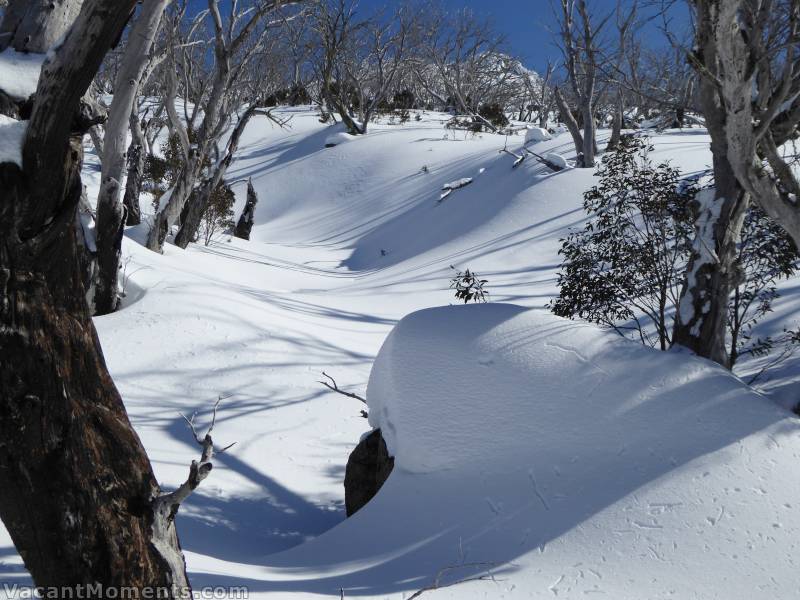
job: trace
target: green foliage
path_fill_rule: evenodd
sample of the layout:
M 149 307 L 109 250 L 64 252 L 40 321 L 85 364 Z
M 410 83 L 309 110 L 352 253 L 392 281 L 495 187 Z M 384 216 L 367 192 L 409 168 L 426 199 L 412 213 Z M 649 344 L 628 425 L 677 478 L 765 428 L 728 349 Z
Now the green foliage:
M 148 155 L 145 160 L 144 174 L 143 178 L 146 188 L 154 197 L 154 205 L 157 207 L 163 194 L 174 184 L 184 164 L 183 155 L 179 138 L 177 133 L 168 137 L 160 148 L 162 156 Z
M 563 239 L 559 254 L 564 257 L 558 278 L 559 296 L 549 305 L 555 314 L 570 318 L 578 317 L 611 327 L 623 335 L 632 332 L 644 343 L 666 349 L 671 342 L 671 328 L 668 312 L 677 302 L 688 253 L 693 221 L 690 206 L 696 193 L 694 186 L 681 186 L 680 172 L 666 163 L 655 164 L 648 158 L 653 147 L 646 138 L 627 135 L 622 137 L 618 151 L 604 156 L 596 174 L 600 176 L 600 183 L 584 193 L 584 207 L 589 219 L 583 230 L 572 231 Z M 653 325 L 657 333 L 656 339 L 650 336 Z
M 742 282 L 733 292 L 729 309 L 728 323 L 731 334 L 730 356 L 732 366 L 741 355 L 749 353 L 758 356 L 768 353 L 778 345 L 796 343 L 796 338 L 786 332 L 779 340 L 768 338 L 752 340 L 752 329 L 771 309 L 772 303 L 779 295 L 777 284 L 780 279 L 792 277 L 797 268 L 798 254 L 794 241 L 757 206 L 751 206 L 745 218 L 737 262 L 737 267 L 742 276 Z
M 207 247 L 217 233 L 232 229 L 235 225 L 234 220 L 234 216 L 233 205 L 235 201 L 235 195 L 231 188 L 223 183 L 216 187 L 210 195 L 208 204 L 202 216 L 202 220 L 204 243 Z
M 558 276 L 559 296 L 548 305 L 555 314 L 569 318 L 580 318 L 613 328 L 622 335 L 632 334 L 646 344 L 666 349 L 671 343 L 672 324 L 694 233 L 693 203 L 698 188 L 682 183 L 679 171 L 666 163 L 653 164 L 649 157 L 652 147 L 647 138 L 628 135 L 621 137 L 619 149 L 604 156 L 596 174 L 600 176 L 600 183 L 584 193 L 584 208 L 589 219 L 583 229 L 571 231 L 561 242 L 562 265 Z M 752 329 L 770 309 L 778 295 L 776 282 L 796 272 L 798 255 L 791 238 L 754 205 L 746 215 L 736 263 L 741 280 L 731 295 L 728 320 L 731 366 L 743 354 L 764 355 L 776 347 L 796 343 L 788 333 L 777 339 L 752 339 Z
M 480 116 L 490 122 L 494 127 L 501 128 L 506 126 L 509 124 L 509 120 L 506 115 L 503 107 L 495 102 L 491 104 L 485 104 L 480 106 L 478 113 Z
M 487 302 L 489 292 L 483 287 L 489 281 L 481 278 L 476 274 L 467 269 L 464 272 L 456 270 L 455 276 L 451 279 L 450 288 L 455 290 L 455 295 L 456 299 L 461 300 L 465 303 L 471 302 Z M 451 264 L 451 269 L 455 269 Z

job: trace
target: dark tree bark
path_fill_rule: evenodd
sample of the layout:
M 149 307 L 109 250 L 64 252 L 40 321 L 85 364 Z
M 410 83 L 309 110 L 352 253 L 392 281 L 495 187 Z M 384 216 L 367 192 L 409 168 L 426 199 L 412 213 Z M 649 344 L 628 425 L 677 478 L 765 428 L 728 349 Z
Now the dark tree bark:
M 117 586 L 170 588 L 169 598 L 178 596 L 172 587 L 189 588 L 173 521 L 166 526 L 157 483 L 143 446 L 130 423 L 119 394 L 107 370 L 85 299 L 74 223 L 81 192 L 82 137 L 88 125 L 79 115 L 79 104 L 108 49 L 121 34 L 136 0 L 86 0 L 74 25 L 42 71 L 24 143 L 22 165 L 0 163 L 0 403 L 0 515 L 37 586 L 76 586 L 89 583 Z
M 126 225 L 139 225 L 141 221 L 141 211 L 139 202 L 144 172 L 146 155 L 144 149 L 144 138 L 139 119 L 135 107 L 130 117 L 130 124 L 132 139 L 127 152 L 128 167 L 125 192 L 123 198 L 123 204 L 127 212 Z
M 241 239 L 249 240 L 254 221 L 255 210 L 258 202 L 258 197 L 252 184 L 252 180 L 248 180 L 246 205 L 238 221 L 235 229 L 234 236 Z
M 581 130 L 581 126 L 567 103 L 560 90 L 556 87 L 555 92 L 556 103 L 562 120 L 565 124 L 573 140 L 576 150 L 576 167 L 584 167 L 584 156 L 583 152 L 584 144 L 584 139 Z

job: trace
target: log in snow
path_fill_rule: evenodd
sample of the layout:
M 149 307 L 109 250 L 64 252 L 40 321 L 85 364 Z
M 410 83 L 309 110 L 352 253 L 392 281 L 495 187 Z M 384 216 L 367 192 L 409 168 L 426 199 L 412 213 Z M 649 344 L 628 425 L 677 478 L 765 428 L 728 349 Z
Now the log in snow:
M 474 179 L 470 178 L 464 178 L 448 183 L 444 184 L 442 188 L 442 192 L 439 200 L 440 202 L 446 198 L 454 191 L 464 187 L 472 183 Z

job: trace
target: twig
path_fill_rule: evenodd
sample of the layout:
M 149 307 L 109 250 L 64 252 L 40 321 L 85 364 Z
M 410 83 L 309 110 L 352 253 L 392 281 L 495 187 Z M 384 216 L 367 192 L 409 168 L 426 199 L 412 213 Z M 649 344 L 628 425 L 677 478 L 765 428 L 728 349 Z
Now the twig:
M 339 389 L 337 384 L 333 377 L 332 377 L 323 371 L 322 375 L 330 380 L 331 384 L 325 381 L 321 381 L 317 382 L 331 390 L 342 395 L 359 400 L 365 404 L 367 404 L 367 400 L 363 397 L 357 394 L 351 392 L 347 392 Z
M 490 569 L 500 566 L 500 563 L 490 562 L 471 562 L 448 566 L 439 570 L 432 584 L 422 588 L 407 599 L 412 600 L 419 597 L 426 592 L 436 590 L 474 581 L 497 581 Z M 448 583 L 442 583 L 440 579 L 450 572 L 465 568 L 487 568 L 487 573 L 464 578 Z

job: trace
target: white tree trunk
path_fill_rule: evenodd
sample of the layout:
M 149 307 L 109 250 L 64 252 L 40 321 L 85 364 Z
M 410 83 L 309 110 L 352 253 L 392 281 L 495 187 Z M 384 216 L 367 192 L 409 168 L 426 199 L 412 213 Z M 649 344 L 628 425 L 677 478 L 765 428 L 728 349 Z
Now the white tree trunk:
M 120 68 L 115 81 L 114 94 L 105 131 L 102 162 L 101 186 L 97 201 L 97 239 L 99 267 L 95 298 L 96 314 L 106 314 L 115 311 L 118 303 L 118 275 L 125 211 L 121 200 L 123 175 L 126 164 L 127 137 L 129 117 L 135 102 L 153 43 L 164 11 L 170 0 L 144 0 L 138 17 L 131 28 Z

